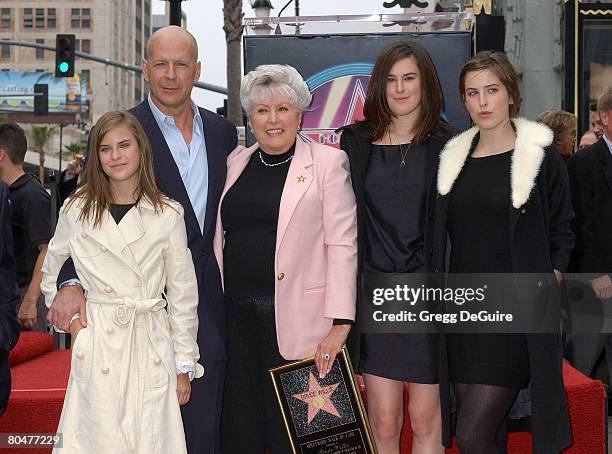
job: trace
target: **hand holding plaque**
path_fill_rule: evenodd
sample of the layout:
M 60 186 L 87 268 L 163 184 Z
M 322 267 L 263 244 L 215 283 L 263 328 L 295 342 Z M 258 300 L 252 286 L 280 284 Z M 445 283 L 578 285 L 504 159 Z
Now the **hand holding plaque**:
M 348 334 L 351 328 L 351 324 L 334 325 L 328 334 L 318 346 L 314 356 L 315 364 L 319 373 L 319 378 L 324 378 L 329 373 L 334 362 L 336 355 L 342 348 L 345 345 Z
M 347 349 L 343 348 L 336 357 L 324 378 L 318 378 L 318 372 L 314 357 L 269 370 L 271 375 L 286 427 L 294 454 L 351 454 L 355 453 L 370 454 L 377 453 L 362 400 L 356 385 Z

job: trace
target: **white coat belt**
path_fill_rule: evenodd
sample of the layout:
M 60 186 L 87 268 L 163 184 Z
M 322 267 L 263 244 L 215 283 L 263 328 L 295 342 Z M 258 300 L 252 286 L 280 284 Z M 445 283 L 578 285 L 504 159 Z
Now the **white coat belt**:
M 150 348 L 162 362 L 169 375 L 169 382 L 170 389 L 176 389 L 176 369 L 173 345 L 167 325 L 162 326 L 159 317 L 154 317 L 153 313 L 164 309 L 168 303 L 161 298 L 137 298 L 133 297 L 111 298 L 107 295 L 92 292 L 88 292 L 86 296 L 88 304 L 99 305 L 115 305 L 112 321 L 117 325 L 127 325 L 126 344 L 122 354 L 119 387 L 119 403 L 117 416 L 120 428 L 120 440 L 121 452 L 134 452 L 138 444 L 138 438 L 141 430 L 140 425 L 144 391 L 143 380 L 133 380 L 138 375 L 138 371 L 130 370 L 132 363 L 131 355 L 135 349 L 135 325 L 136 315 L 143 315 Z M 139 400 L 137 408 L 136 418 L 126 414 L 125 400 L 128 390 L 128 386 L 136 386 Z M 128 382 L 131 376 L 132 382 Z

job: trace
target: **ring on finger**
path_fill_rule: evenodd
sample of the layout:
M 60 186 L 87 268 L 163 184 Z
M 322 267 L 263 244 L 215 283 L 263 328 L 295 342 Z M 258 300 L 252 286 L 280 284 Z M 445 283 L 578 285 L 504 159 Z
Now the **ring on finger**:
M 324 353 L 322 356 L 323 359 L 325 360 L 329 360 L 330 358 L 330 354 L 328 353 Z

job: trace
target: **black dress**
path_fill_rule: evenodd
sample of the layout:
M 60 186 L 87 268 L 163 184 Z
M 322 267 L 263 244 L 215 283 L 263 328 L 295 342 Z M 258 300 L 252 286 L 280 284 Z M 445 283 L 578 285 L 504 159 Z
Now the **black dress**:
M 428 149 L 426 145 L 416 143 L 409 145 L 372 145 L 365 181 L 365 202 L 366 208 L 364 273 L 396 273 L 425 272 L 424 243 L 425 211 L 427 187 L 426 166 Z M 396 380 L 418 383 L 437 383 L 437 345 L 434 337 L 427 334 L 364 334 L 361 341 L 360 372 Z M 405 166 L 400 166 L 402 154 L 405 154 Z
M 510 203 L 510 174 L 512 150 L 504 153 L 480 158 L 468 157 L 450 195 L 448 213 L 448 231 L 451 243 L 450 273 L 511 273 L 512 269 L 509 223 Z M 495 385 L 520 389 L 527 385 L 529 378 L 529 361 L 525 336 L 521 334 L 459 334 L 447 336 L 450 381 L 457 383 L 471 383 Z

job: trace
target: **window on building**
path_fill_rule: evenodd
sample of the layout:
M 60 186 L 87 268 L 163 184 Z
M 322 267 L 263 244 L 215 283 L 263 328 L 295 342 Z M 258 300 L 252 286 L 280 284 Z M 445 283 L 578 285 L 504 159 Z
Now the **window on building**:
M 85 53 L 91 53 L 91 40 L 87 39 L 83 39 L 82 41 L 81 39 L 81 51 Z
M 1 48 L 0 54 L 2 58 L 2 59 L 6 59 L 10 58 L 10 46 L 8 45 L 2 45 Z
M 2 28 L 9 28 L 11 24 L 11 9 L 9 8 L 2 8 L 1 11 L 1 24 L 0 24 Z
M 79 14 L 81 13 L 80 9 L 76 8 L 72 8 L 71 11 L 71 27 L 74 28 L 80 28 L 81 19 L 81 15 Z
M 142 30 L 142 19 L 141 21 L 140 17 L 136 17 L 135 21 L 136 27 L 137 30 L 140 31 Z
M 144 32 L 145 36 L 145 40 L 148 41 L 148 39 L 150 36 L 150 27 L 147 25 L 145 25 Z
M 36 8 L 36 28 L 44 28 L 45 26 L 45 13 L 44 8 Z
M 41 73 L 46 71 L 43 69 L 35 69 L 36 74 L 37 73 Z
M 145 16 L 149 17 L 151 9 L 150 2 L 149 0 L 145 0 L 144 7 L 145 12 Z
M 80 41 L 79 39 L 75 39 L 75 51 L 79 52 L 81 49 L 80 45 Z
M 83 10 L 82 8 L 81 23 L 81 27 L 84 28 L 90 28 L 91 26 L 91 10 L 88 8 L 84 8 Z
M 47 11 L 47 27 L 51 29 L 57 28 L 56 27 L 56 8 L 48 8 Z
M 36 58 L 39 59 L 44 59 L 44 49 L 42 49 L 36 48 Z M 44 39 L 36 39 L 36 43 L 44 45 L 45 41 Z
M 25 8 L 24 11 L 24 28 L 32 28 L 33 26 L 33 12 L 32 8 Z

